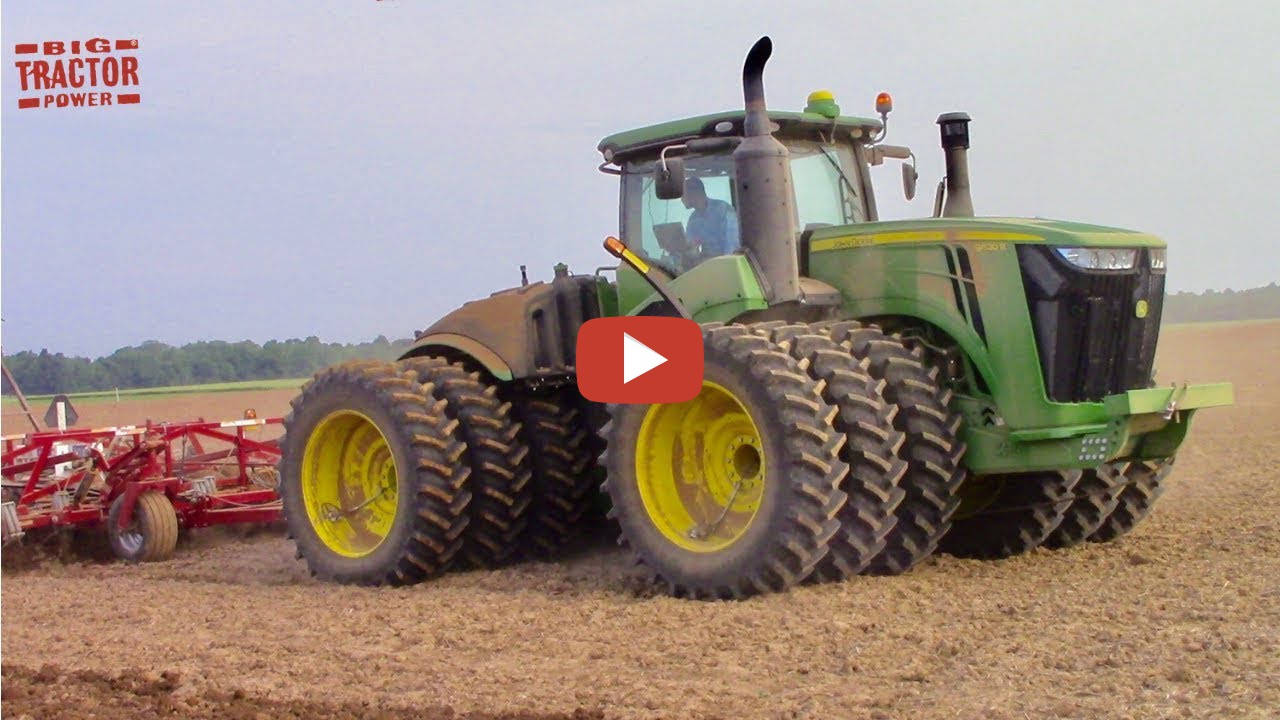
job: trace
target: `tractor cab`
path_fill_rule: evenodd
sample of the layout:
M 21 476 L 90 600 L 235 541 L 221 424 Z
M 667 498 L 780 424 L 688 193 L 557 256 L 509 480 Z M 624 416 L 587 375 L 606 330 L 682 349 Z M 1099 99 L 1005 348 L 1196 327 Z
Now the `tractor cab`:
M 719 262 L 707 274 L 732 281 L 746 262 L 740 214 L 743 210 L 734 155 L 746 132 L 747 111 L 737 110 L 683 119 L 610 135 L 598 144 L 604 160 L 601 171 L 620 176 L 620 235 L 625 246 L 670 278 L 677 278 L 696 267 L 731 254 L 739 257 L 734 263 Z M 877 212 L 868 169 L 887 157 L 909 158 L 908 149 L 877 145 L 884 135 L 888 96 L 883 94 L 877 102 L 882 120 L 842 115 L 830 92 L 812 92 L 803 112 L 770 112 L 770 133 L 787 151 L 780 159 L 788 166 L 792 186 L 787 198 L 797 254 L 802 256 L 803 238 L 816 229 L 876 221 Z M 640 311 L 654 300 L 649 284 L 625 264 L 618 272 L 618 290 L 623 311 Z
M 605 159 L 603 171 L 620 176 L 620 230 L 623 242 L 636 253 L 674 277 L 712 257 L 742 247 L 735 231 L 739 204 L 735 183 L 732 141 L 742 136 L 745 113 L 739 110 L 684 119 L 612 135 L 598 145 Z M 804 112 L 773 112 L 770 116 L 777 128 L 774 134 L 787 148 L 794 190 L 795 226 L 801 230 L 875 220 L 875 205 L 867 173 L 866 145 L 884 128 L 880 120 L 841 116 L 829 93 L 819 92 L 813 94 Z M 657 179 L 664 167 L 675 164 L 682 165 L 685 185 L 701 186 L 709 205 L 727 204 L 732 213 L 727 248 L 714 241 L 708 251 L 701 247 L 705 239 L 688 225 L 698 211 L 698 193 L 663 198 Z

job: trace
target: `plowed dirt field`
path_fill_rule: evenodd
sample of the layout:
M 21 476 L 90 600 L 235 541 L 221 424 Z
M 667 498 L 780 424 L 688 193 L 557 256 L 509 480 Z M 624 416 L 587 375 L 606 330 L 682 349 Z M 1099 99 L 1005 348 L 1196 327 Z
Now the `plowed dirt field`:
M 1238 404 L 1199 415 L 1155 515 L 1117 543 L 982 563 L 939 556 L 903 577 L 866 577 L 738 603 L 684 602 L 656 595 L 633 577 L 626 559 L 606 541 L 586 542 L 557 563 L 524 564 L 492 572 L 464 572 L 409 589 L 358 589 L 314 582 L 277 531 L 196 533 L 170 562 L 141 566 L 48 560 L 26 564 L 7 551 L 1 592 L 4 717 L 385 718 L 1163 718 L 1280 718 L 1280 379 L 1280 322 L 1168 329 L 1158 361 L 1161 380 L 1234 381 Z M 194 417 L 236 417 L 250 405 L 262 415 L 284 413 L 291 392 L 231 394 L 79 408 L 91 424 Z

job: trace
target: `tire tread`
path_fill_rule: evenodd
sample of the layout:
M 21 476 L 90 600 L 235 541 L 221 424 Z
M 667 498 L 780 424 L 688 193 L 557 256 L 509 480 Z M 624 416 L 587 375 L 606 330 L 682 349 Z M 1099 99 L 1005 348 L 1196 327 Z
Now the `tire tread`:
M 899 574 L 907 571 L 933 553 L 950 528 L 951 519 L 959 505 L 959 489 L 967 475 L 962 460 L 966 447 L 959 436 L 961 417 L 949 408 L 952 392 L 939 384 L 939 369 L 926 365 L 921 349 L 908 347 L 900 336 L 887 334 L 875 326 L 852 320 L 818 325 L 863 364 L 872 377 L 885 382 L 883 394 L 897 409 L 892 425 L 906 436 L 898 454 L 908 465 L 899 485 L 906 495 L 896 509 L 897 523 L 887 536 L 885 548 L 866 569 L 874 574 Z

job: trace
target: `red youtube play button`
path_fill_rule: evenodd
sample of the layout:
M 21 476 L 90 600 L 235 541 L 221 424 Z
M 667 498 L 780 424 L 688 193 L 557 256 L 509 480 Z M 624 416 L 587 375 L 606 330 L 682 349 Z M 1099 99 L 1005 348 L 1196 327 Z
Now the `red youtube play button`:
M 597 402 L 624 404 L 677 403 L 693 399 L 701 390 L 703 375 L 703 343 L 701 326 L 690 320 L 666 317 L 618 317 L 591 319 L 580 328 L 577 339 L 577 369 L 579 390 L 586 399 Z

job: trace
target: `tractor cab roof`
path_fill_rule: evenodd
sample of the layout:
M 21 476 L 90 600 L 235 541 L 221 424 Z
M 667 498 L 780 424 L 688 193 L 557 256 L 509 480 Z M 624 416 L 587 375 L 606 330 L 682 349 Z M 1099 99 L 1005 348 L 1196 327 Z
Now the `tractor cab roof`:
M 741 135 L 745 112 L 740 109 L 676 120 L 613 134 L 602 139 L 598 147 L 606 162 L 620 162 L 638 155 L 655 154 L 662 147 L 675 142 L 696 138 Z M 883 128 L 880 120 L 849 116 L 830 117 L 812 112 L 788 112 L 770 110 L 769 117 L 777 127 L 775 134 L 784 139 L 788 137 L 811 138 L 819 131 L 825 135 L 834 130 L 851 132 L 853 138 L 866 138 Z

